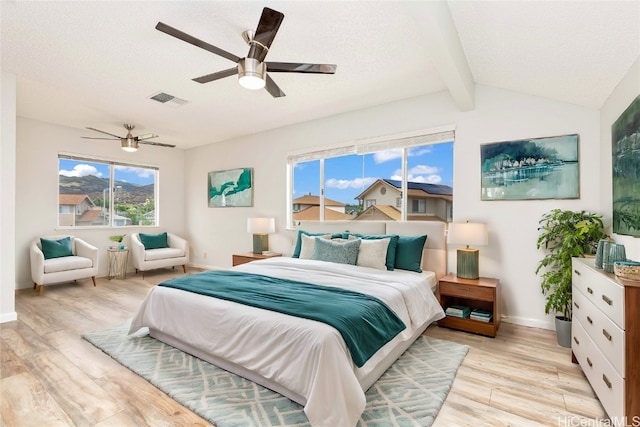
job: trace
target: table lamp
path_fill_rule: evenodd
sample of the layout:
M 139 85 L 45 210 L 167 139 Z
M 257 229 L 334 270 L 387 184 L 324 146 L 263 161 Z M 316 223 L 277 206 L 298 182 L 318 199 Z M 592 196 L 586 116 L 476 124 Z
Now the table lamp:
M 449 223 L 447 243 L 454 244 L 466 245 L 466 248 L 461 248 L 457 250 L 457 277 L 467 279 L 479 279 L 479 249 L 470 248 L 470 245 L 485 246 L 488 244 L 488 236 L 486 224 L 478 223 L 471 223 L 467 221 L 466 223 Z
M 247 225 L 247 232 L 253 234 L 253 253 L 260 254 L 264 251 L 269 251 L 268 233 L 275 233 L 275 218 L 248 218 Z

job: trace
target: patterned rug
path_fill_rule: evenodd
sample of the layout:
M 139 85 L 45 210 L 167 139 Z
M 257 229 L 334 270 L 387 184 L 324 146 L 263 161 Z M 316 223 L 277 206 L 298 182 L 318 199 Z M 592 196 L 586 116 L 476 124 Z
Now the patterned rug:
M 147 335 L 127 337 L 128 322 L 104 330 L 83 335 L 85 339 L 128 368 L 133 371 L 188 408 L 219 427 L 285 427 L 308 427 L 309 423 L 300 405 L 272 391 L 165 344 Z M 366 393 L 367 406 L 357 427 L 400 426 L 412 426 L 427 427 L 432 424 L 450 389 L 458 369 L 468 350 L 467 346 L 433 338 L 421 336 Z

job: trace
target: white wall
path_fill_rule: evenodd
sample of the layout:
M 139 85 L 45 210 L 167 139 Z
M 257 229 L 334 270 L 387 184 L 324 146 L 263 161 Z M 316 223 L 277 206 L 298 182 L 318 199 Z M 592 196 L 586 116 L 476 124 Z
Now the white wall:
M 601 133 L 601 180 L 602 184 L 601 193 L 602 210 L 607 212 L 609 223 L 611 223 L 612 218 L 612 143 L 611 126 L 631 103 L 636 97 L 640 95 L 640 57 L 631 68 L 625 77 L 618 85 L 609 97 L 603 106 L 600 113 Z M 640 238 L 635 238 L 630 236 L 614 235 L 614 240 L 625 245 L 626 254 L 629 259 L 640 260 Z
M 89 136 L 89 131 L 59 126 L 19 117 L 17 121 L 17 150 L 16 215 L 15 219 L 17 288 L 24 288 L 32 286 L 30 274 L 29 245 L 35 239 L 42 235 L 73 234 L 100 248 L 99 276 L 107 276 L 107 248 L 111 243 L 109 236 L 117 233 L 108 228 L 66 230 L 57 228 L 58 184 L 58 153 L 70 153 L 82 156 L 98 156 L 103 159 L 135 162 L 159 167 L 159 206 L 160 220 L 159 227 L 143 228 L 148 232 L 169 231 L 190 238 L 185 234 L 184 159 L 184 150 L 141 145 L 136 153 L 127 153 L 120 149 L 120 144 L 116 141 L 82 139 L 81 136 Z M 142 229 L 137 227 L 121 229 L 128 234 Z M 128 270 L 133 271 L 131 261 Z M 128 235 L 124 240 L 128 245 Z
M 16 265 L 15 248 L 16 244 L 14 227 L 15 215 L 16 151 L 16 75 L 2 72 L 0 76 L 0 181 L 0 323 L 16 320 L 17 316 L 15 309 L 15 291 Z
M 454 124 L 457 128 L 454 149 L 454 221 L 470 220 L 487 222 L 490 233 L 489 246 L 480 250 L 481 275 L 501 278 L 503 311 L 511 322 L 553 329 L 552 317 L 544 315 L 544 303 L 535 269 L 542 254 L 535 249 L 538 221 L 543 213 L 553 208 L 598 210 L 602 207 L 600 185 L 600 125 L 599 112 L 567 104 L 482 86 L 476 88 L 476 110 L 460 113 L 446 92 L 423 96 L 265 132 L 187 151 L 185 155 L 186 221 L 187 234 L 191 236 L 192 262 L 199 265 L 231 266 L 231 254 L 249 251 L 252 247 L 250 235 L 246 233 L 246 218 L 254 216 L 272 216 L 277 218 L 277 233 L 271 236 L 271 249 L 290 255 L 292 233 L 285 230 L 286 179 L 285 174 L 286 158 L 288 154 L 306 149 L 349 142 L 354 140 Z M 505 140 L 560 135 L 578 132 L 580 139 L 581 198 L 576 200 L 518 201 L 480 201 L 480 144 Z M 254 167 L 254 208 L 207 208 L 207 172 L 236 167 Z M 449 252 L 449 271 L 455 271 L 455 249 Z

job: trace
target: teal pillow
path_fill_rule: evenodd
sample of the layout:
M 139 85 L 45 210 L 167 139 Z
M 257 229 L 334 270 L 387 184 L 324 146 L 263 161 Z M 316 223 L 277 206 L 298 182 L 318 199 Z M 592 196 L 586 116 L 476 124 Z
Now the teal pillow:
M 420 273 L 422 272 L 421 265 L 423 249 L 427 238 L 427 234 L 422 236 L 399 236 L 396 251 L 395 268 L 412 271 Z
M 361 239 L 340 242 L 324 239 L 316 239 L 313 254 L 311 259 L 329 262 L 355 265 L 357 260 Z
M 43 254 L 45 259 L 49 259 L 70 256 L 72 256 L 71 238 L 68 236 L 58 240 L 53 240 L 41 238 L 40 240 Z
M 296 243 L 292 256 L 292 258 L 299 258 L 301 248 L 302 244 L 302 240 L 301 235 L 303 234 L 309 236 L 324 236 L 331 233 L 324 232 L 316 233 L 311 233 L 303 230 L 299 230 Z M 344 234 L 340 233 L 331 234 L 331 238 L 342 238 Z
M 139 233 L 139 237 L 146 250 L 152 249 L 167 248 L 169 247 L 168 242 L 168 237 L 166 232 L 162 233 L 154 234 L 149 234 Z
M 368 235 L 356 234 L 352 233 L 351 235 L 358 238 L 365 240 L 375 240 L 387 238 L 390 238 L 390 242 L 387 249 L 387 255 L 385 264 L 388 271 L 393 271 L 395 267 L 395 263 L 397 246 L 399 238 L 399 235 Z

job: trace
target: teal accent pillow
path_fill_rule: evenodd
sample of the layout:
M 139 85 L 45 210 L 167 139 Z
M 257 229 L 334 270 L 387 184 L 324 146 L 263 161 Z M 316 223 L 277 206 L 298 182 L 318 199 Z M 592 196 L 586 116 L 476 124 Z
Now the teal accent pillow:
M 299 258 L 302 245 L 302 240 L 301 235 L 303 234 L 309 236 L 324 236 L 331 233 L 324 232 L 316 233 L 311 233 L 303 230 L 299 230 L 296 243 L 292 256 L 292 258 Z M 342 238 L 344 234 L 340 233 L 331 234 L 331 238 Z
M 313 254 L 311 259 L 329 262 L 356 265 L 361 239 L 339 242 L 325 239 L 316 239 Z
M 40 240 L 43 254 L 45 259 L 49 259 L 69 256 L 73 256 L 71 244 L 71 240 L 69 236 L 58 240 L 53 240 L 41 238 Z
M 398 240 L 399 240 L 399 235 L 365 235 L 352 233 L 351 236 L 365 240 L 375 240 L 387 238 L 390 238 L 390 242 L 387 249 L 387 254 L 385 263 L 387 270 L 392 271 L 394 270 Z
M 420 273 L 422 272 L 421 265 L 423 249 L 427 238 L 427 234 L 422 236 L 399 236 L 399 238 L 396 250 L 395 268 L 412 271 Z
M 152 249 L 167 248 L 169 247 L 168 242 L 168 237 L 166 232 L 162 233 L 154 234 L 149 234 L 139 233 L 139 237 L 146 250 Z

